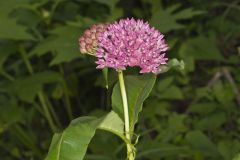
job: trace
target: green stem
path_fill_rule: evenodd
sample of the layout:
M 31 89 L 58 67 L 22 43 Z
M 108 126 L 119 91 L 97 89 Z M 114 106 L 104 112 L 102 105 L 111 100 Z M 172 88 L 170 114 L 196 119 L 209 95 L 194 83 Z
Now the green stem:
M 44 113 L 47 120 L 52 131 L 55 132 L 57 129 L 55 125 L 51 115 L 49 111 L 48 107 L 44 99 L 43 93 L 41 92 L 40 91 L 37 95 L 41 104 L 41 105 L 43 108 Z M 29 73 L 32 75 L 34 74 L 34 71 L 32 66 L 29 60 L 26 52 L 23 46 L 20 46 L 19 49 L 20 53 L 25 64 L 27 68 Z
M 51 129 L 52 129 L 53 132 L 57 131 L 57 129 L 54 123 L 48 108 L 46 103 L 45 102 L 43 94 L 39 93 L 38 92 L 38 97 L 43 108 L 45 115 L 46 118 L 49 124 Z
M 60 2 L 60 0 L 55 0 L 53 5 L 50 11 L 49 16 L 47 21 L 47 25 L 50 25 L 51 21 L 52 21 L 53 15 L 57 7 Z
M 9 74 L 3 70 L 2 70 L 0 74 L 2 74 L 2 76 L 3 76 L 10 81 L 14 81 L 14 77 L 13 77 Z
M 127 142 L 127 150 L 128 160 L 134 160 L 135 158 L 134 154 L 135 154 L 132 147 L 131 141 L 130 128 L 129 117 L 128 104 L 126 90 L 124 80 L 123 72 L 120 70 L 118 73 L 119 82 L 120 86 L 120 89 L 122 98 L 124 113 L 125 130 L 125 134 L 126 138 L 129 142 L 128 144 Z
M 64 91 L 65 103 L 66 110 L 69 118 L 71 121 L 73 118 L 72 108 L 70 98 L 68 92 L 68 87 L 66 82 L 65 79 L 64 79 L 62 83 Z M 64 77 L 64 71 L 62 66 L 60 65 L 59 64 L 59 69 L 63 77 Z
M 54 110 L 54 109 L 50 101 L 47 97 L 43 95 L 44 96 L 44 100 L 49 109 L 51 114 L 52 114 L 53 118 L 54 119 L 56 123 L 59 128 L 63 128 L 59 119 L 55 111 Z
M 19 49 L 20 53 L 25 64 L 28 70 L 28 71 L 31 75 L 34 74 L 33 68 L 32 67 L 28 59 L 27 53 L 26 52 L 23 46 L 20 46 Z

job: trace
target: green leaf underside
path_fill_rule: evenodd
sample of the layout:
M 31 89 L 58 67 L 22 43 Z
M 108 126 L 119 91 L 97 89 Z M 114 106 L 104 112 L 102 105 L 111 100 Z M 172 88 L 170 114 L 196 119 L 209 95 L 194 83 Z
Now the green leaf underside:
M 150 93 L 154 85 L 156 78 L 156 76 L 152 74 L 144 74 L 146 75 L 134 76 L 126 76 L 125 79 L 125 84 L 127 95 L 129 108 L 130 128 L 131 132 L 133 130 L 134 126 L 138 119 L 138 115 L 142 108 L 143 103 Z M 123 112 L 123 108 L 121 94 L 119 84 L 118 82 L 113 89 L 112 100 L 112 106 L 114 111 L 123 119 L 124 119 Z
M 124 132 L 124 124 L 120 117 L 113 111 L 111 111 L 103 120 L 98 127 L 100 129 L 108 131 L 113 133 L 117 135 L 125 141 Z
M 124 135 L 123 128 L 124 130 L 124 125 L 122 121 L 118 115 L 114 112 L 113 111 L 101 118 L 89 117 L 81 117 L 74 120 L 72 122 L 62 133 L 58 133 L 54 135 L 51 144 L 48 155 L 45 160 L 82 160 L 84 157 L 86 153 L 89 144 L 95 133 L 96 129 L 102 129 L 110 132 L 115 134 L 124 139 Z

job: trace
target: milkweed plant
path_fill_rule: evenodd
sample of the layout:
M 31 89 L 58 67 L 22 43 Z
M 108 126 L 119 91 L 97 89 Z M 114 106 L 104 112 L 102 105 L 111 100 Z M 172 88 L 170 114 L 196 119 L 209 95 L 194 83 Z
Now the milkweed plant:
M 46 160 L 82 160 L 84 157 L 88 146 L 97 129 L 101 129 L 112 133 L 121 138 L 126 145 L 126 160 L 134 160 L 137 153 L 135 146 L 140 135 L 134 132 L 135 125 L 138 120 L 138 115 L 142 108 L 143 103 L 150 93 L 156 80 L 157 75 L 167 71 L 173 67 L 183 68 L 183 62 L 175 59 L 169 60 L 167 57 L 167 52 L 169 47 L 162 33 L 153 27 L 150 26 L 149 23 L 142 20 L 131 19 L 127 18 L 112 23 L 100 24 L 96 24 L 87 29 L 79 39 L 80 53 L 91 55 L 96 57 L 96 61 L 97 69 L 102 69 L 105 76 L 109 68 L 114 69 L 118 75 L 118 81 L 115 85 L 112 92 L 112 111 L 103 117 L 98 118 L 86 116 L 87 117 L 80 117 L 72 121 L 70 125 L 61 133 L 56 133 L 53 137 Z M 130 67 L 139 67 L 139 75 L 130 75 L 124 76 L 123 72 Z

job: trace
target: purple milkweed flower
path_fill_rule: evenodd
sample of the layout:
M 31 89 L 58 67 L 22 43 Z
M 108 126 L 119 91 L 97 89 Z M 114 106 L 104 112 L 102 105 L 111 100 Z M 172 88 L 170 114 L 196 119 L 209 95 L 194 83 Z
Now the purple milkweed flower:
M 96 57 L 99 59 L 95 62 L 99 65 L 96 67 L 101 69 L 107 67 L 113 68 L 117 70 L 125 70 L 127 66 L 133 67 L 134 66 L 138 66 L 141 68 L 140 73 L 147 73 L 151 72 L 157 74 L 160 72 L 160 65 L 166 64 L 167 58 L 165 57 L 165 53 L 168 49 L 168 45 L 166 44 L 164 39 L 164 35 L 154 28 L 149 25 L 148 22 L 144 22 L 143 20 L 137 20 L 133 19 L 123 19 L 107 26 L 107 28 L 98 38 L 98 46 L 96 52 Z
M 86 54 L 84 53 L 94 55 L 97 47 L 97 44 L 99 35 L 105 31 L 108 24 L 104 24 L 100 23 L 101 24 L 95 24 L 88 29 L 84 31 L 84 35 L 79 38 L 79 44 L 80 48 L 79 48 L 81 53 Z

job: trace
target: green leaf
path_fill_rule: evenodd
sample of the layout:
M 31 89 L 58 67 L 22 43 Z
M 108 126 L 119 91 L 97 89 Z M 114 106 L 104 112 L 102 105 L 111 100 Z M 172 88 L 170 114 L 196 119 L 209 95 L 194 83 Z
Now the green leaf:
M 16 100 L 15 99 L 11 99 L 6 97 L 2 95 L 1 97 L 0 95 L 0 133 L 10 126 L 10 125 L 14 124 L 18 122 L 22 122 L 26 113 L 24 110 L 24 108 L 18 105 Z
M 216 146 L 210 141 L 208 137 L 201 132 L 199 131 L 192 131 L 188 133 L 187 132 L 186 139 L 193 149 L 193 150 L 202 152 L 204 154 L 210 156 L 217 156 L 218 154 Z
M 62 133 L 55 134 L 53 137 L 49 150 L 48 154 L 45 160 L 82 160 L 86 154 L 87 148 L 89 144 L 95 133 L 96 129 L 100 129 L 108 131 L 115 134 L 121 138 L 125 141 L 126 141 L 124 137 L 124 127 L 123 122 L 120 118 L 116 113 L 112 111 L 112 112 L 101 118 L 89 117 L 81 117 L 76 119 L 71 122 L 70 126 L 65 129 Z
M 157 89 L 160 93 L 161 92 L 167 89 L 173 81 L 175 79 L 172 77 L 168 77 L 164 79 L 160 79 L 160 80 L 157 84 Z
M 216 82 L 215 82 L 212 88 L 212 92 L 214 96 L 221 104 L 227 104 L 227 103 L 232 101 L 234 99 L 235 95 L 232 89 L 231 85 L 227 84 L 229 83 L 225 83 L 222 81 L 218 81 Z
M 183 60 L 180 61 L 174 58 L 174 59 L 169 60 L 167 64 L 165 65 L 161 65 L 160 68 L 160 73 L 164 73 L 170 70 L 171 69 L 176 69 L 183 70 L 185 68 L 185 64 Z
M 42 19 L 41 15 L 40 15 L 33 11 L 37 10 L 38 9 L 34 9 L 33 6 L 29 5 L 30 6 L 26 7 L 27 8 L 29 7 L 29 9 L 26 9 L 16 10 L 14 13 L 14 17 L 16 17 L 17 21 L 25 26 L 26 26 L 31 29 L 33 29 L 35 33 L 40 31 L 37 31 L 37 26 L 42 20 Z M 31 11 L 30 9 L 31 7 L 32 9 Z
M 6 43 L 0 43 L 0 70 L 4 69 L 3 68 L 3 66 L 7 59 L 12 53 L 16 52 L 17 48 L 17 46 L 13 43 L 9 42 L 11 43 L 8 42 Z
M 107 115 L 106 115 L 99 126 L 97 127 L 100 129 L 108 131 L 113 133 L 117 135 L 124 140 L 125 140 L 124 133 L 124 124 L 120 117 L 113 111 L 112 111 Z
M 182 92 L 180 88 L 174 85 L 169 86 L 166 90 L 165 90 L 157 93 L 156 96 L 160 99 L 183 99 L 184 97 Z
M 170 31 L 184 28 L 184 25 L 178 23 L 178 21 L 184 19 L 188 19 L 193 18 L 191 17 L 204 13 L 201 11 L 195 11 L 191 8 L 188 8 L 180 11 L 176 13 L 175 12 L 180 6 L 181 5 L 177 4 L 165 9 L 161 8 L 160 8 L 155 12 L 153 14 L 152 18 L 150 19 L 150 23 L 161 31 L 165 33 Z
M 107 5 L 111 10 L 112 12 L 114 10 L 116 3 L 120 0 L 94 0 L 96 1 L 103 4 Z
M 177 131 L 182 132 L 187 130 L 187 128 L 184 123 L 185 118 L 186 120 L 186 115 L 182 115 L 174 113 L 173 115 L 169 117 L 168 121 L 169 125 L 169 128 L 173 131 Z
M 0 28 L 0 39 L 4 39 L 19 40 L 34 40 L 34 38 L 28 33 L 27 32 L 27 27 L 26 27 L 22 25 L 17 24 L 16 19 L 11 18 L 0 14 L 0 19 L 1 23 Z
M 55 29 L 50 32 L 51 35 L 41 42 L 31 51 L 31 55 L 36 54 L 40 56 L 49 53 L 47 52 L 52 52 L 54 55 L 54 57 L 50 64 L 51 65 L 59 64 L 64 62 L 68 62 L 79 57 L 81 57 L 79 50 L 78 38 L 80 37 L 82 31 L 78 28 L 80 27 L 67 26 L 63 26 Z
M 240 160 L 240 153 L 239 153 L 232 159 L 235 160 Z
M 35 97 L 37 94 L 37 93 L 41 91 L 44 84 L 56 82 L 60 82 L 62 80 L 62 76 L 59 73 L 50 71 L 45 71 L 47 72 L 36 73 L 36 74 L 24 77 L 18 78 L 13 82 L 11 83 L 2 84 L 0 88 L 1 88 L 0 91 L 14 94 L 18 96 L 19 98 L 20 99 L 27 102 L 33 102 Z
M 240 148 L 240 144 L 238 140 L 234 140 L 230 141 L 231 140 L 221 140 L 218 145 L 218 149 L 220 153 L 224 158 L 224 160 L 233 160 L 233 157 L 238 153 Z
M 204 115 L 208 114 L 212 112 L 217 108 L 218 104 L 214 103 L 206 102 L 204 103 L 198 103 L 190 105 L 190 107 L 188 109 L 189 112 L 193 113 L 197 113 L 203 115 Z
M 145 99 L 147 98 L 151 91 L 154 85 L 156 78 L 157 77 L 152 74 L 144 74 L 146 75 L 134 76 L 127 76 L 123 79 L 125 79 L 125 83 L 128 101 L 129 112 L 130 124 L 130 129 L 133 129 L 134 125 L 137 121 L 139 112 L 142 110 L 142 106 Z M 112 106 L 114 111 L 123 119 L 124 115 L 121 95 L 119 83 L 117 83 L 114 87 L 112 97 Z
M 170 103 L 159 101 L 158 99 L 154 98 L 150 99 L 150 98 L 146 101 L 145 106 L 146 106 L 143 110 L 144 114 L 142 116 L 142 120 L 146 119 L 147 118 L 151 119 L 152 118 L 156 116 L 154 115 L 164 116 L 168 116 L 170 112 L 169 113 L 169 109 L 171 105 Z
M 10 13 L 15 9 L 25 5 L 29 4 L 30 0 L 23 0 L 19 1 L 13 0 L 8 0 L 6 1 L 0 1 L 0 11 L 1 9 L 0 15 L 9 15 L 9 13 Z
M 0 28 L 0 39 L 4 39 L 19 40 L 34 40 L 34 39 L 31 34 L 27 33 L 27 31 L 28 27 L 21 25 L 17 23 L 17 19 L 10 17 L 9 15 L 13 10 L 22 6 L 27 5 L 29 4 L 29 0 L 25 0 L 17 1 L 13 0 L 10 0 L 6 1 L 0 1 L 0 11 L 1 9 L 0 15 L 0 19 L 1 23 Z
M 207 37 L 205 36 L 199 36 L 195 38 L 192 38 L 183 43 L 181 47 L 180 46 L 179 54 L 186 64 L 186 71 L 194 71 L 195 67 L 195 60 L 216 60 L 223 61 L 224 59 L 219 49 L 216 44 L 216 40 L 214 36 Z
M 226 122 L 227 117 L 225 113 L 223 112 L 217 112 L 206 116 L 196 123 L 196 127 L 202 130 L 215 130 Z
M 95 131 L 97 127 L 101 121 L 101 119 L 97 119 L 92 117 L 82 117 L 82 119 L 78 119 L 78 122 L 71 125 L 63 131 L 63 133 L 54 135 L 50 149 L 48 155 L 45 160 L 82 160 L 87 150 L 87 147 L 95 133 Z
M 182 58 L 185 59 L 184 57 L 192 57 L 197 60 L 223 60 L 223 58 L 218 47 L 217 47 L 215 38 L 212 36 L 210 37 L 201 36 L 194 38 L 190 39 L 184 43 L 183 44 L 180 49 L 179 53 Z
M 139 144 L 138 146 L 138 150 L 137 159 L 151 158 L 153 157 L 156 159 L 160 159 L 164 157 L 164 158 L 173 156 L 175 157 L 180 155 L 181 154 L 187 154 L 189 151 L 189 147 L 185 146 L 177 146 L 172 144 L 164 143 L 160 143 L 156 141 L 152 140 L 147 140 L 149 141 L 144 141 Z

